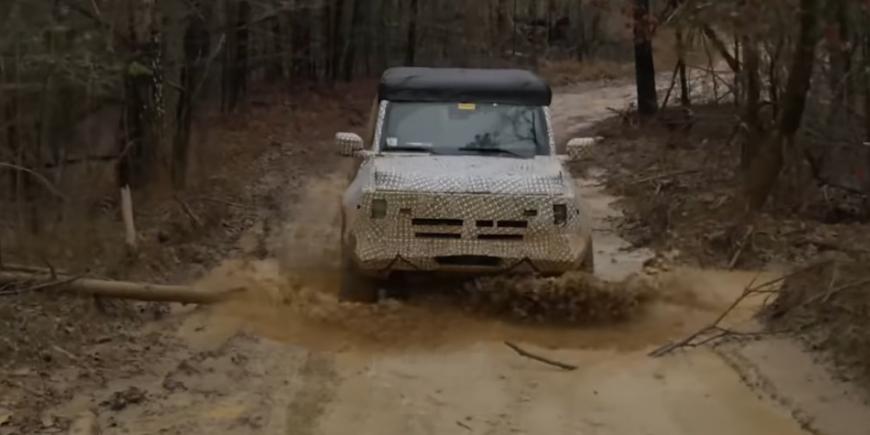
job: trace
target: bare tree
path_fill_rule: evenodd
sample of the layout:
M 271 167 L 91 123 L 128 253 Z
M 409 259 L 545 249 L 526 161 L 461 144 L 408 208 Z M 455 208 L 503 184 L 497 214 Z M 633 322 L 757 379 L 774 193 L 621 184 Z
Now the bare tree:
M 655 67 L 652 46 L 652 35 L 653 31 L 649 4 L 649 0 L 635 0 L 634 18 L 635 73 L 637 86 L 638 112 L 644 115 L 651 115 L 656 113 L 658 109 L 658 102 L 655 75 Z
M 751 163 L 745 188 L 747 207 L 749 211 L 757 211 L 764 205 L 783 167 L 783 153 L 785 148 L 793 146 L 795 135 L 800 127 L 815 62 L 815 54 L 819 23 L 818 0 L 800 0 L 800 28 L 785 93 L 783 96 L 782 111 L 778 120 L 776 130 L 768 139 L 761 143 L 758 153 Z
M 414 66 L 416 63 L 417 30 L 417 20 L 419 12 L 418 7 L 418 0 L 410 0 L 410 5 L 408 21 L 407 46 L 406 51 L 405 64 L 408 66 Z

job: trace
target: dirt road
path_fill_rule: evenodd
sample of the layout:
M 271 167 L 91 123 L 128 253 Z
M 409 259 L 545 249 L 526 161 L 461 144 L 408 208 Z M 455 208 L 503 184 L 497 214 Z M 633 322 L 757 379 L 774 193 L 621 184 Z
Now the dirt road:
M 639 317 L 625 323 L 577 329 L 523 326 L 465 312 L 453 301 L 436 297 L 370 306 L 353 306 L 336 303 L 337 198 L 348 162 L 335 162 L 334 173 L 313 181 L 291 210 L 292 222 L 251 237 L 265 240 L 274 259 L 242 258 L 228 261 L 199 284 L 204 287 L 240 286 L 250 289 L 247 298 L 224 305 L 190 311 L 181 310 L 155 330 L 175 329 L 173 350 L 153 359 L 143 353 L 142 369 L 129 378 L 106 381 L 103 389 L 83 393 L 54 413 L 87 422 L 91 418 L 105 433 L 264 434 L 663 434 L 782 434 L 824 433 L 832 435 L 858 434 L 870 425 L 870 415 L 852 392 L 846 394 L 802 353 L 792 354 L 788 343 L 773 347 L 698 349 L 657 359 L 646 356 L 656 346 L 691 332 L 713 320 L 759 273 L 676 270 L 659 277 L 665 289 Z M 620 215 L 606 194 L 589 186 L 588 181 L 581 182 L 595 216 L 599 274 L 616 279 L 638 270 L 650 253 L 633 250 L 612 230 Z M 630 85 L 561 93 L 554 104 L 557 128 L 567 132 L 608 115 L 605 107 L 619 107 L 634 94 Z M 565 371 L 519 356 L 502 343 L 508 339 L 527 349 L 580 367 L 575 371 Z

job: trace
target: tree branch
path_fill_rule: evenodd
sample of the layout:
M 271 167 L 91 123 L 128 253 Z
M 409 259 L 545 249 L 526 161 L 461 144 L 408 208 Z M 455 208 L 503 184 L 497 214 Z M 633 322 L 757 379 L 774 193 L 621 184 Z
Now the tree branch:
M 702 24 L 701 29 L 702 31 L 707 38 L 713 44 L 716 49 L 723 57 L 731 69 L 737 74 L 741 69 L 739 61 L 730 53 L 725 43 L 718 35 L 713 28 L 706 24 Z
M 67 197 L 59 190 L 46 178 L 42 175 L 30 169 L 10 163 L 0 162 L 0 168 L 5 168 L 26 173 L 32 176 L 44 186 L 48 191 L 62 200 L 66 201 Z
M 718 340 L 728 336 L 741 335 L 757 336 L 763 334 L 759 332 L 740 332 L 727 329 L 721 326 L 722 321 L 747 298 L 754 295 L 771 293 L 770 288 L 799 273 L 816 266 L 811 266 L 801 268 L 764 283 L 755 285 L 758 275 L 745 287 L 741 295 L 737 298 L 711 323 L 703 328 L 676 342 L 670 342 L 650 352 L 648 356 L 655 358 L 664 356 L 680 348 L 692 348 L 701 346 Z M 717 333 L 698 341 L 697 339 L 712 333 Z
M 550 365 L 560 368 L 564 370 L 571 371 L 576 370 L 578 367 L 574 365 L 552 360 L 529 352 L 521 348 L 515 344 L 506 340 L 504 344 L 513 350 L 521 356 L 541 362 Z

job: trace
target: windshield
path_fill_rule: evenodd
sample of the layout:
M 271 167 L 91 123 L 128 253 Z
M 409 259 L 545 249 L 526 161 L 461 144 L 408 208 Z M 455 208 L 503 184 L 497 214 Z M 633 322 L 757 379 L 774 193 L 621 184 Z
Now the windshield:
M 519 106 L 489 103 L 485 104 L 457 103 L 389 103 L 379 150 L 385 152 L 425 152 L 442 155 L 482 154 L 529 158 L 538 155 L 550 155 L 549 142 L 544 111 L 541 107 Z

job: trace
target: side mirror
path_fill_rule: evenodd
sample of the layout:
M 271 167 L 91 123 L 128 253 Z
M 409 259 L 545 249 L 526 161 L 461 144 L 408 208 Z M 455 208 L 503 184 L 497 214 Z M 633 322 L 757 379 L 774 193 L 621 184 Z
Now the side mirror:
M 362 138 L 358 135 L 354 133 L 340 132 L 335 134 L 335 141 L 341 155 L 349 157 L 356 155 L 364 149 L 364 143 Z
M 588 148 L 599 143 L 604 137 L 587 137 L 585 138 L 572 138 L 567 144 L 566 149 L 569 161 L 581 160 L 588 151 Z

